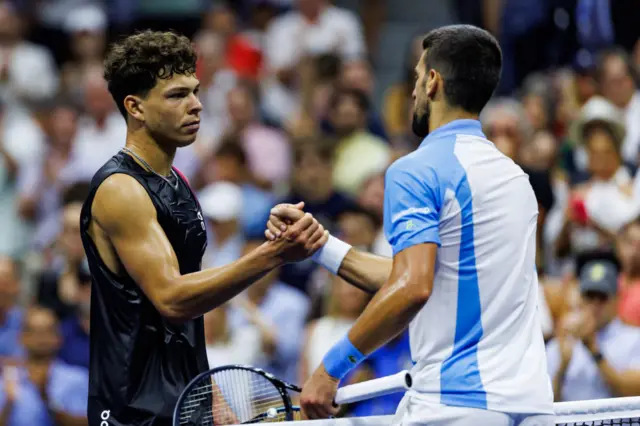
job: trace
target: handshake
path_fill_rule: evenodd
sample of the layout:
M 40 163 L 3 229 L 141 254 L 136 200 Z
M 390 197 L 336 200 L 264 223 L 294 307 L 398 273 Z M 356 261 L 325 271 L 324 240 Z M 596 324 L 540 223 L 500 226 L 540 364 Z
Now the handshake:
M 329 238 L 329 232 L 309 213 L 303 212 L 304 201 L 297 204 L 279 204 L 272 208 L 265 232 L 265 236 L 268 240 L 266 244 L 275 250 L 275 254 L 285 263 L 298 262 L 311 256 L 326 244 Z

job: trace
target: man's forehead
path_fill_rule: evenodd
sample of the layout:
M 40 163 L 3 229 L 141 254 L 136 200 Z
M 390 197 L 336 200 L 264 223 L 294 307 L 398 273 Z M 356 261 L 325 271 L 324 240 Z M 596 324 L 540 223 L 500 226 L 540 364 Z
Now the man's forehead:
M 159 78 L 156 87 L 164 91 L 180 88 L 184 88 L 193 89 L 199 84 L 199 80 L 192 74 L 188 75 L 182 74 L 174 74 L 169 78 Z

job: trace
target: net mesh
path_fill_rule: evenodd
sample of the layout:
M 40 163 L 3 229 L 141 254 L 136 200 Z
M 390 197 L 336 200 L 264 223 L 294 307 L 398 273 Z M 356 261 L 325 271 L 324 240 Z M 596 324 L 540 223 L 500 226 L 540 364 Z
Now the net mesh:
M 556 423 L 556 425 L 567 426 L 624 426 L 640 426 L 640 418 L 629 418 L 627 419 L 615 419 L 603 420 L 585 421 L 566 423 Z
M 180 426 L 193 426 L 222 425 L 281 422 L 286 420 L 286 412 L 284 408 L 284 401 L 278 389 L 268 380 L 262 376 L 247 370 L 232 369 L 217 372 L 200 380 L 190 392 L 186 395 L 178 413 Z

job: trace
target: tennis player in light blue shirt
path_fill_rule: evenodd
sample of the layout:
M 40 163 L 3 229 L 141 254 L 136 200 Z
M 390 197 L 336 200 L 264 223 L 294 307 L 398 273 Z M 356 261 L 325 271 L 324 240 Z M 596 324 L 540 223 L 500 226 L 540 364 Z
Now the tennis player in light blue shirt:
M 357 286 L 377 293 L 346 336 L 327 353 L 322 364 L 303 387 L 300 406 L 309 418 L 325 418 L 337 412 L 332 405 L 339 380 L 370 354 L 408 327 L 411 347 L 413 386 L 402 400 L 392 424 L 407 426 L 491 425 L 496 426 L 550 426 L 554 424 L 552 387 L 547 371 L 544 342 L 537 306 L 538 284 L 535 268 L 537 202 L 526 173 L 483 135 L 478 117 L 498 84 L 502 59 L 497 41 L 488 32 L 465 24 L 440 28 L 428 33 L 423 42 L 424 53 L 416 67 L 413 132 L 425 138 L 419 148 L 389 166 L 385 179 L 384 232 L 393 249 L 393 260 L 357 251 L 333 236 L 314 256 L 315 261 Z M 295 220 L 302 214 L 290 206 L 277 206 L 272 212 L 267 237 L 276 237 L 281 218 Z

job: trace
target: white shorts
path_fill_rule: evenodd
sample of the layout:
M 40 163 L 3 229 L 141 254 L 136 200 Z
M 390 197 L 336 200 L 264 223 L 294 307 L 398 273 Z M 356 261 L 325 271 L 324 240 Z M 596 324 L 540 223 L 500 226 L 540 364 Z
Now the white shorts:
M 555 426 L 554 415 L 540 415 L 512 414 L 473 408 L 457 407 L 428 403 L 405 394 L 399 405 L 392 423 L 395 426 L 475 426 L 480 425 L 503 426 Z

